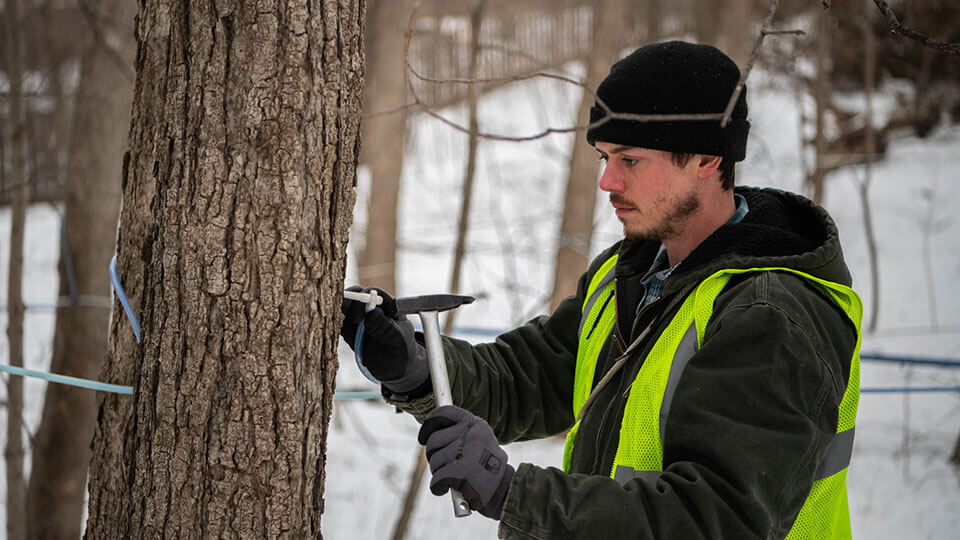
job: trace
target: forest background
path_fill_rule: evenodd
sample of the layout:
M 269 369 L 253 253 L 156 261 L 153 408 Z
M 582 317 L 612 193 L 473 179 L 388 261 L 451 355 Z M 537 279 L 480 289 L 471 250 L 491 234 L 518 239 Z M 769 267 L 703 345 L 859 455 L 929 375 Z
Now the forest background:
M 849 489 L 857 538 L 945 538 L 960 525 L 955 509 L 960 502 L 960 375 L 960 315 L 956 282 L 960 274 L 960 241 L 954 216 L 960 208 L 960 57 L 947 45 L 960 41 L 960 5 L 942 0 L 889 2 L 897 20 L 936 42 L 926 44 L 891 31 L 884 3 L 738 0 L 442 1 L 369 0 L 366 6 L 362 142 L 355 181 L 357 198 L 347 254 L 346 282 L 379 286 L 402 295 L 460 291 L 480 299 L 446 320 L 446 331 L 479 342 L 548 309 L 563 297 L 591 257 L 618 238 L 619 228 L 595 186 L 600 165 L 581 135 L 594 88 L 614 60 L 645 42 L 678 38 L 717 45 L 744 67 L 757 61 L 748 83 L 753 126 L 747 160 L 738 170 L 741 184 L 778 187 L 811 195 L 836 217 L 857 287 L 865 301 L 864 367 L 861 412 Z M 108 263 L 117 249 L 117 226 L 138 64 L 132 3 L 119 0 L 5 0 L 0 111 L 4 131 L 0 152 L 0 323 L 9 330 L 0 340 L 0 358 L 32 369 L 100 379 L 110 333 L 131 332 L 109 290 Z M 494 537 L 494 524 L 478 517 L 459 521 L 417 481 L 416 425 L 376 401 L 337 401 L 327 442 L 324 532 L 330 538 Z M 4 374 L 0 418 L 5 424 L 5 530 L 8 538 L 35 537 L 48 528 L 63 538 L 79 537 L 85 523 L 87 470 L 98 405 L 94 393 Z M 508 446 L 512 461 L 557 466 L 562 449 L 559 440 Z M 373 390 L 357 373 L 348 349 L 341 345 L 337 390 Z M 754 46 L 772 6 L 777 7 L 760 48 Z M 22 274 L 19 295 L 9 285 Z

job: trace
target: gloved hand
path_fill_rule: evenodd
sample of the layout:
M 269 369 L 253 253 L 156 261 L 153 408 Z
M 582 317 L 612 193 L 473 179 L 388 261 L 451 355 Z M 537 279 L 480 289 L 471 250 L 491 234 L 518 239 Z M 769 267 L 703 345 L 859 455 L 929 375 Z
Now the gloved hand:
M 402 315 L 396 315 L 396 303 L 392 296 L 379 289 L 353 286 L 346 290 L 365 292 L 375 290 L 384 300 L 381 305 L 368 312 L 364 303 L 344 298 L 341 309 L 345 317 L 340 333 L 350 347 L 354 350 L 359 324 L 364 321 L 364 331 L 361 362 L 380 383 L 393 393 L 419 397 L 430 392 L 429 370 L 425 348 L 417 342 L 412 324 Z
M 515 471 L 507 462 L 508 456 L 498 443 L 492 429 L 486 421 L 461 408 L 448 405 L 436 409 L 427 416 L 418 434 L 418 441 L 426 447 L 426 454 L 432 475 L 430 490 L 435 495 L 442 495 L 452 488 L 460 491 L 471 508 L 490 518 L 500 519 L 507 493 Z

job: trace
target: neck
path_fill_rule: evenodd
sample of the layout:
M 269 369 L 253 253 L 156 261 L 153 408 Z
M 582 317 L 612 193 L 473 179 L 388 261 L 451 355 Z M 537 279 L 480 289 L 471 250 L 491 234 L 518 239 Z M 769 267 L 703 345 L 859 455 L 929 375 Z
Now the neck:
M 688 218 L 676 235 L 662 240 L 667 252 L 670 266 L 675 266 L 681 262 L 697 247 L 720 227 L 728 221 L 735 211 L 736 207 L 732 189 L 711 197 L 705 196 L 701 199 L 699 210 Z

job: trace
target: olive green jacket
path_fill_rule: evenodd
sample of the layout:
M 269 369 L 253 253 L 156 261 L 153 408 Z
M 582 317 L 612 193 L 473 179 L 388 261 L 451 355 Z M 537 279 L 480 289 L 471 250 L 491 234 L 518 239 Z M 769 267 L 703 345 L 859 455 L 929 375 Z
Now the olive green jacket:
M 625 367 L 606 385 L 584 415 L 574 447 L 570 472 L 520 463 L 510 487 L 501 518 L 500 538 L 537 539 L 557 538 L 718 539 L 784 538 L 811 488 L 821 460 L 837 430 L 838 410 L 849 376 L 850 362 L 857 339 L 855 327 L 825 291 L 808 280 L 783 272 L 749 273 L 733 279 L 717 299 L 702 345 L 686 366 L 673 397 L 663 436 L 663 472 L 655 486 L 637 478 L 622 486 L 609 477 L 628 391 L 647 353 L 676 310 L 665 311 L 673 299 L 721 268 L 789 267 L 843 285 L 851 284 L 834 223 L 824 210 L 803 197 L 769 189 L 737 188 L 751 208 L 741 223 L 723 225 L 691 253 L 666 280 L 662 297 L 636 313 L 643 291 L 640 282 L 654 258 L 660 243 L 623 240 L 599 255 L 580 279 L 576 293 L 562 302 L 555 311 L 499 336 L 494 343 L 475 345 L 444 337 L 444 346 L 455 403 L 488 420 L 502 443 L 547 437 L 564 432 L 573 425 L 572 392 L 582 303 L 592 274 L 614 253 L 621 253 L 616 269 L 617 324 L 598 360 L 594 386 L 622 350 L 649 325 L 653 329 Z M 433 407 L 432 396 L 411 401 L 387 400 L 420 418 Z

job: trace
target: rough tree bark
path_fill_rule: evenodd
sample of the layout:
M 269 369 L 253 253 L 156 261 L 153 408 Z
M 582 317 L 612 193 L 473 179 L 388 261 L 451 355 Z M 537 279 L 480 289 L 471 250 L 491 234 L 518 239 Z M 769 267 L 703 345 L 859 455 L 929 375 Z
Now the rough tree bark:
M 96 17 L 97 30 L 114 49 L 109 52 L 99 40 L 90 39 L 83 44 L 68 157 L 64 204 L 65 239 L 60 266 L 60 297 L 70 294 L 67 260 L 71 262 L 76 289 L 71 304 L 58 307 L 50 372 L 90 379 L 97 377 L 106 352 L 109 311 L 96 300 L 109 296 L 110 288 L 106 270 L 114 249 L 121 192 L 121 168 L 129 125 L 133 85 L 130 79 L 135 49 L 133 26 L 136 4 L 127 0 L 100 1 L 86 5 Z M 32 469 L 27 496 L 27 530 L 29 538 L 74 539 L 80 536 L 91 439 L 96 418 L 95 393 L 75 387 L 51 384 L 47 387 L 41 424 L 34 439 Z M 123 56 L 128 68 L 124 72 L 111 55 Z
M 6 76 L 9 87 L 8 99 L 11 165 L 8 185 L 13 193 L 11 200 L 11 222 L 9 268 L 7 287 L 9 364 L 16 367 L 23 367 L 23 330 L 24 308 L 21 291 L 25 221 L 28 193 L 25 108 L 22 97 L 22 67 L 19 0 L 6 0 L 4 16 L 6 20 Z M 8 540 L 20 540 L 24 538 L 26 529 L 25 509 L 26 489 L 23 469 L 24 461 L 22 412 L 23 408 L 23 380 L 16 376 L 9 376 L 7 380 L 6 427 L 6 440 L 4 448 L 6 471 L 6 535 Z
M 577 279 L 586 269 L 589 262 L 591 240 L 596 202 L 598 165 L 596 151 L 582 140 L 582 133 L 574 138 L 557 251 L 554 281 L 550 304 L 551 311 L 567 296 L 575 292 Z M 592 51 L 587 60 L 586 85 L 594 90 L 606 75 L 610 66 L 617 58 L 625 6 L 623 0 L 603 0 L 594 7 L 592 30 Z M 587 125 L 589 121 L 589 111 L 595 100 L 593 92 L 584 92 L 577 112 L 577 125 Z
M 410 0 L 374 0 L 369 2 L 368 32 L 366 38 L 368 57 L 368 71 L 365 93 L 365 109 L 369 115 L 363 122 L 363 150 L 360 161 L 369 166 L 371 181 L 364 246 L 358 258 L 358 280 L 366 286 L 375 286 L 396 293 L 396 252 L 397 206 L 403 159 L 407 114 L 402 110 L 396 110 L 406 104 L 405 66 L 402 45 L 411 7 Z
M 118 272 L 142 326 L 142 344 L 138 344 L 119 304 L 115 304 L 103 380 L 133 384 L 134 395 L 101 397 L 90 471 L 88 538 L 319 538 L 326 440 L 333 393 L 347 235 L 354 199 L 363 70 L 363 0 L 285 0 L 190 2 L 149 0 L 142 3 L 136 29 L 138 39 L 137 70 L 128 156 L 124 159 L 123 200 L 118 241 Z

